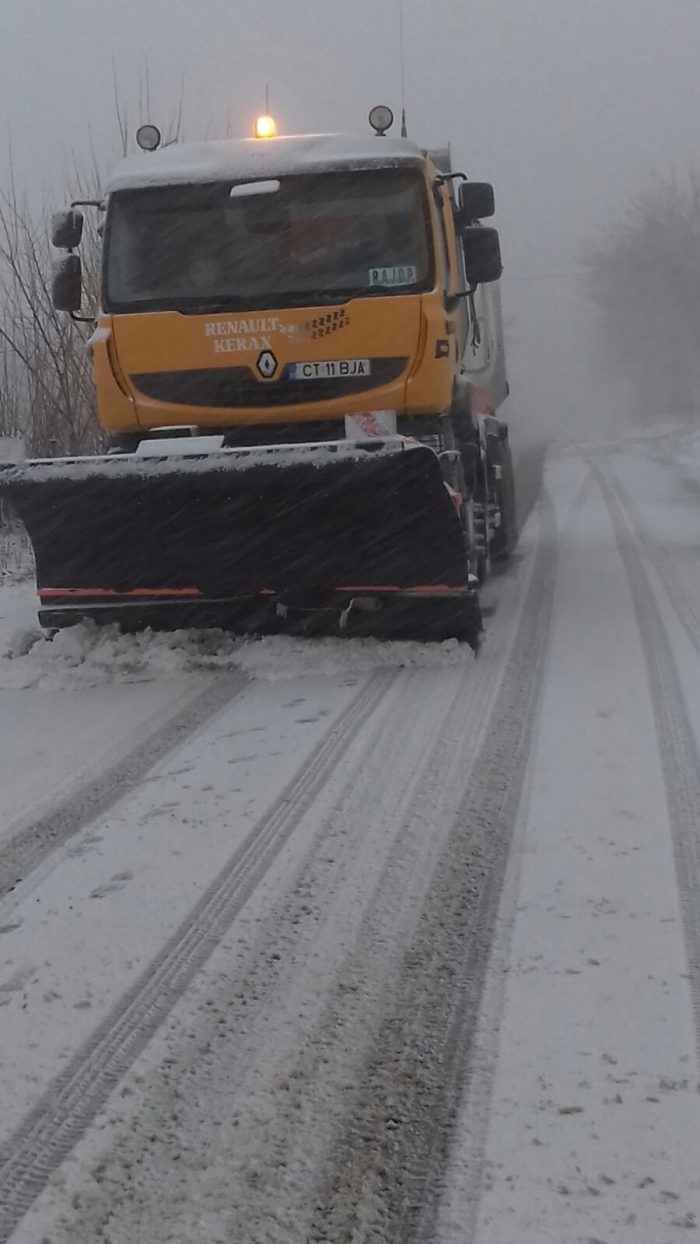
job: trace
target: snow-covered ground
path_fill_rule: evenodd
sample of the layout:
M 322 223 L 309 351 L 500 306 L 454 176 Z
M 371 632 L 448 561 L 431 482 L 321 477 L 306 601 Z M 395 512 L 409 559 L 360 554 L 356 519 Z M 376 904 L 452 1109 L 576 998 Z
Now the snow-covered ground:
M 615 486 L 619 473 L 672 557 L 693 541 L 697 593 L 700 510 L 688 512 L 642 450 L 627 449 L 605 457 L 565 456 L 549 464 L 545 482 L 555 510 L 561 552 L 547 670 L 511 879 L 479 1041 L 480 1074 L 467 1101 L 454 1160 L 452 1191 L 443 1209 L 442 1244 L 465 1240 L 465 1213 L 476 1244 L 539 1244 L 541 1240 L 665 1244 L 682 1228 L 700 1227 L 700 1128 L 697 1005 L 691 970 L 700 948 L 694 922 L 684 924 L 682 904 L 700 905 L 699 870 L 679 878 L 683 837 L 694 854 L 700 822 L 696 784 L 700 771 L 683 775 L 693 786 L 692 819 L 675 817 L 667 782 L 681 780 L 671 764 L 664 765 L 665 749 L 682 745 L 669 728 L 668 712 L 684 717 L 699 700 L 700 653 L 675 643 L 678 621 L 645 562 L 647 599 L 635 600 L 621 549 L 633 541 L 623 516 L 618 531 L 590 462 Z M 660 639 L 645 617 L 656 607 L 662 624 L 669 654 L 689 700 L 681 704 L 675 682 L 662 690 L 653 680 L 651 647 Z M 474 1179 L 474 1119 L 484 1107 L 485 1082 L 490 1090 L 484 1124 L 487 1136 L 480 1183 Z M 700 715 L 688 744 L 700 740 Z
M 668 426 L 656 434 L 554 452 L 516 558 L 484 591 L 487 635 L 478 659 L 464 646 L 234 638 L 222 634 L 124 637 L 85 625 L 48 641 L 35 626 L 31 585 L 14 579 L 0 591 L 0 1243 L 204 1244 L 367 1240 L 458 1244 L 672 1244 L 682 1230 L 700 1229 L 700 1066 L 700 433 Z

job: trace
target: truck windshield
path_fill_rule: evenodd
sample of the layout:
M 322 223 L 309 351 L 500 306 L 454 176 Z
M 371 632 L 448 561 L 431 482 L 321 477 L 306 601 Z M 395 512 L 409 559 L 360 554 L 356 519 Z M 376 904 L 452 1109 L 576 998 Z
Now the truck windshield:
M 107 310 L 254 308 L 326 303 L 361 295 L 396 294 L 423 290 L 431 283 L 433 265 L 425 184 L 417 170 L 379 170 L 367 172 L 296 176 L 280 179 L 277 190 L 232 196 L 232 183 L 153 188 L 115 193 L 110 202 L 105 242 L 104 304 Z
M 360 173 L 331 173 L 282 178 L 273 193 L 231 195 L 231 183 L 132 190 L 114 194 L 109 205 L 104 262 L 104 307 L 109 311 L 225 309 L 314 305 L 360 295 L 405 294 L 428 287 L 433 269 L 424 181 L 415 170 L 383 169 Z

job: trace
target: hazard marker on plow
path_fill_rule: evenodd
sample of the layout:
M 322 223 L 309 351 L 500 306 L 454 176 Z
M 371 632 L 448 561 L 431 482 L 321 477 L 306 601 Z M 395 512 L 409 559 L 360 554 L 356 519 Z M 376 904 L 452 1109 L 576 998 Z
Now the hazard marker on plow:
M 397 431 L 396 415 L 394 411 L 375 410 L 345 416 L 345 432 L 347 440 L 355 440 L 396 435 Z

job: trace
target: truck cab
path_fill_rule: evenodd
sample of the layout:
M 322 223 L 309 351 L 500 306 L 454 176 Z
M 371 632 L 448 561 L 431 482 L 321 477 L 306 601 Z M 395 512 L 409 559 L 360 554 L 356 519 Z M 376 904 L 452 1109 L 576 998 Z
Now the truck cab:
M 403 138 L 324 135 L 184 144 L 126 158 L 116 169 L 106 185 L 100 309 L 92 342 L 101 423 L 116 437 L 181 426 L 224 430 L 231 444 L 250 436 L 279 439 L 283 428 L 305 438 L 342 435 L 345 416 L 375 411 L 392 412 L 398 427 L 414 428 L 414 420 L 445 415 L 457 402 L 466 410 L 473 396 L 493 410 L 504 396 L 497 388 L 498 316 L 480 290 L 468 293 L 470 245 L 478 264 L 488 246 L 500 272 L 496 234 L 467 219 L 444 161 Z

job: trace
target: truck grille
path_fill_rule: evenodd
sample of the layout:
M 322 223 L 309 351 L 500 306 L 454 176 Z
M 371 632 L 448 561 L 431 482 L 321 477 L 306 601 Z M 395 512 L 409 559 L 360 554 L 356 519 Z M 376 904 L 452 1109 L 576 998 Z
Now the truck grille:
M 370 376 L 300 380 L 283 375 L 278 381 L 261 382 L 249 367 L 201 369 L 133 374 L 130 379 L 135 388 L 146 397 L 166 403 L 197 407 L 222 408 L 252 408 L 301 405 L 329 400 L 381 387 L 398 378 L 409 363 L 406 357 L 372 359 Z

